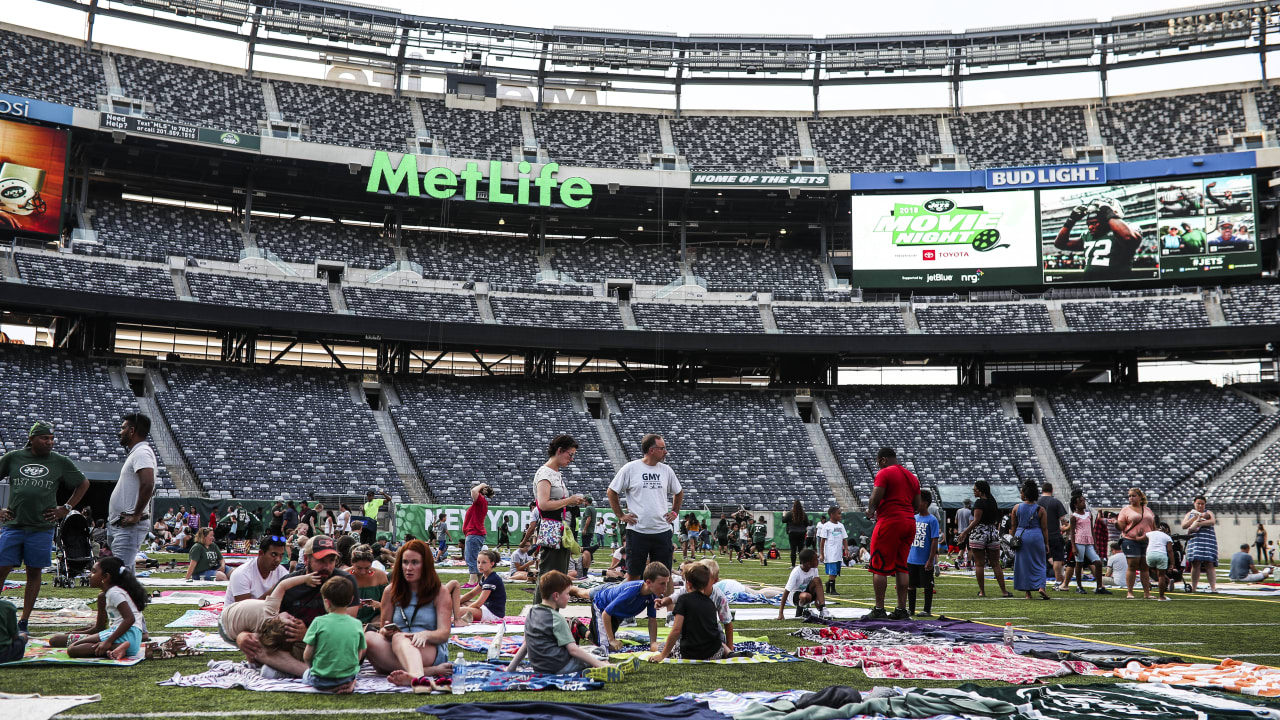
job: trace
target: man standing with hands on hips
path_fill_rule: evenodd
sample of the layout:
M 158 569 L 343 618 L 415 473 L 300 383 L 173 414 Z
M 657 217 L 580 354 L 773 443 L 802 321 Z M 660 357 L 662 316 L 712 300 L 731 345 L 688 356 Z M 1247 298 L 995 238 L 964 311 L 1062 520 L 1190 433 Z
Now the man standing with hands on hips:
M 48 422 L 36 422 L 30 427 L 27 447 L 6 453 L 0 460 L 0 477 L 10 477 L 10 496 L 8 506 L 0 510 L 0 521 L 5 524 L 0 536 L 0 586 L 14 568 L 20 564 L 26 566 L 26 581 L 23 610 L 16 629 L 26 633 L 28 620 L 39 595 L 42 571 L 51 564 L 55 523 L 62 521 L 83 497 L 89 488 L 89 481 L 70 459 L 52 451 L 54 444 L 54 427 Z M 66 504 L 57 505 L 56 498 L 59 488 L 70 490 L 71 496 Z
M 121 445 L 128 449 L 128 455 L 120 471 L 118 481 L 110 497 L 107 532 L 111 553 L 122 561 L 124 571 L 135 572 L 136 556 L 149 528 L 147 509 L 154 489 L 154 474 L 158 464 L 153 450 L 147 440 L 151 425 L 150 419 L 141 412 L 123 416 L 119 436 Z
M 665 441 L 661 435 L 647 434 L 641 440 L 642 459 L 632 461 L 623 466 L 610 484 L 607 493 L 610 506 L 622 525 L 626 527 L 627 573 L 629 581 L 640 580 L 647 563 L 658 561 L 670 569 L 673 561 L 672 523 L 679 514 L 683 499 L 682 488 L 673 470 L 664 462 L 667 452 Z M 623 512 L 621 504 L 625 498 L 628 512 Z

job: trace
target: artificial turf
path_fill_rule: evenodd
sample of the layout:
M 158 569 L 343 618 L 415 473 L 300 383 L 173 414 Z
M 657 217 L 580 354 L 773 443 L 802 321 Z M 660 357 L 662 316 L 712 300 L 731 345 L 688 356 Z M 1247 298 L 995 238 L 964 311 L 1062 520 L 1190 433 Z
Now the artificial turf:
M 994 581 L 988 580 L 988 598 L 978 598 L 973 578 L 939 577 L 933 614 L 991 623 L 1148 648 L 1190 659 L 1235 657 L 1261 664 L 1280 665 L 1280 602 L 1244 597 L 1177 594 L 1170 603 L 1124 599 L 1123 589 L 1112 596 L 1051 592 L 1052 601 L 999 598 Z M 377 713 L 377 717 L 407 717 L 420 705 L 455 701 L 458 696 L 391 694 L 341 696 L 167 687 L 156 685 L 176 673 L 199 674 L 210 659 L 238 659 L 237 653 L 210 653 L 201 657 L 146 661 L 132 667 L 32 666 L 0 667 L 0 691 L 13 693 L 100 694 L 103 701 L 73 709 L 59 717 L 112 714 L 124 717 L 153 713 L 157 717 L 189 712 L 205 717 L 253 712 L 279 714 L 281 710 L 324 710 L 327 717 L 355 719 Z M 859 670 L 805 661 L 800 663 L 703 666 L 645 664 L 636 672 L 600 691 L 562 694 L 555 691 L 494 693 L 466 697 L 489 702 L 535 698 L 544 701 L 603 703 L 656 701 L 673 694 L 724 689 L 729 691 L 815 689 L 837 684 L 865 689 L 878 683 Z M 790 568 L 785 559 L 762 567 L 756 562 L 723 562 L 721 575 L 752 583 L 783 584 Z M 741 621 L 734 628 L 741 635 L 767 636 L 771 643 L 788 650 L 798 647 L 797 639 L 788 635 L 801 624 L 791 618 L 781 621 Z M 873 596 L 869 574 L 861 568 L 846 569 L 838 584 L 840 605 L 869 607 Z M 145 609 L 148 625 L 157 636 L 170 632 L 162 628 L 190 607 L 158 604 Z M 517 615 L 532 597 L 517 584 L 508 587 L 508 615 Z M 58 589 L 49 584 L 42 589 L 41 597 L 97 597 L 94 589 Z M 1096 677 L 1066 676 L 1052 682 L 1085 683 L 1107 681 Z M 917 686 L 956 686 L 958 682 L 906 681 Z M 20 604 L 21 589 L 3 593 Z M 176 578 L 175 590 L 183 585 L 179 574 L 159 576 Z M 40 627 L 37 635 L 54 631 Z M 387 711 L 403 708 L 405 715 Z

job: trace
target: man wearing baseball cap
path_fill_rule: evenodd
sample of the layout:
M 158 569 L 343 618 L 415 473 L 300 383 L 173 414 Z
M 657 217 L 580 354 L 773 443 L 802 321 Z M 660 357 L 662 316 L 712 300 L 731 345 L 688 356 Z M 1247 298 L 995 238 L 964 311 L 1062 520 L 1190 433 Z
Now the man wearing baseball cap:
M 55 522 L 61 521 L 84 496 L 89 487 L 89 481 L 70 459 L 52 450 L 54 443 L 54 429 L 50 422 L 36 422 L 30 427 L 27 446 L 0 456 L 0 478 L 10 478 L 10 494 L 8 506 L 0 510 L 0 522 L 5 522 L 0 538 L 0 586 L 14 568 L 21 564 L 26 565 L 27 575 L 23 611 L 17 628 L 25 633 L 29 618 L 39 594 L 42 570 L 51 564 Z M 60 487 L 72 492 L 66 504 L 58 505 L 57 494 Z
M 339 553 L 333 538 L 323 535 L 317 535 L 309 540 L 303 549 L 303 565 L 289 576 L 317 573 L 321 578 L 321 584 L 314 587 L 306 584 L 300 585 L 286 592 L 281 602 L 281 612 L 287 612 L 309 626 L 313 619 L 325 614 L 324 602 L 320 592 L 321 585 L 332 576 L 344 577 L 350 581 L 354 588 L 358 588 L 355 578 L 347 572 L 337 568 Z M 359 609 L 359 594 L 357 589 L 347 612 L 354 617 Z

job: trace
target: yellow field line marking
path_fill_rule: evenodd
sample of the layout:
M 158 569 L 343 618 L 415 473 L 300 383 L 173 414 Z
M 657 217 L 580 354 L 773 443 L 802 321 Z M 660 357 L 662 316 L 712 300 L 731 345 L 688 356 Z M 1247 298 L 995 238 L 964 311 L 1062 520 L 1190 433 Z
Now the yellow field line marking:
M 1046 635 L 1070 639 L 1100 643 L 1150 652 L 1160 655 L 1167 655 L 1169 652 L 1142 646 L 1131 645 L 1109 641 L 1094 640 L 1084 637 L 1032 630 L 1028 632 L 1040 632 Z M 1177 656 L 1204 660 L 1208 660 L 1219 664 L 1224 661 L 1220 658 L 1201 656 L 1178 652 Z M 973 620 L 975 623 L 989 626 L 997 629 L 1002 627 L 994 624 Z M 1024 628 L 1013 626 L 1015 630 Z

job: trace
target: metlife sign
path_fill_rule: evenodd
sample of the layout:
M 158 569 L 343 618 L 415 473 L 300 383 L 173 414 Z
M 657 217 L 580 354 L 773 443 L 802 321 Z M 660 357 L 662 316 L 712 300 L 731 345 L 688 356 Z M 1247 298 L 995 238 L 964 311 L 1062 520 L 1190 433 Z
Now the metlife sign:
M 1044 166 L 986 170 L 986 189 L 997 190 L 1103 184 L 1106 184 L 1106 165 L 1099 163 L 1053 166 Z

